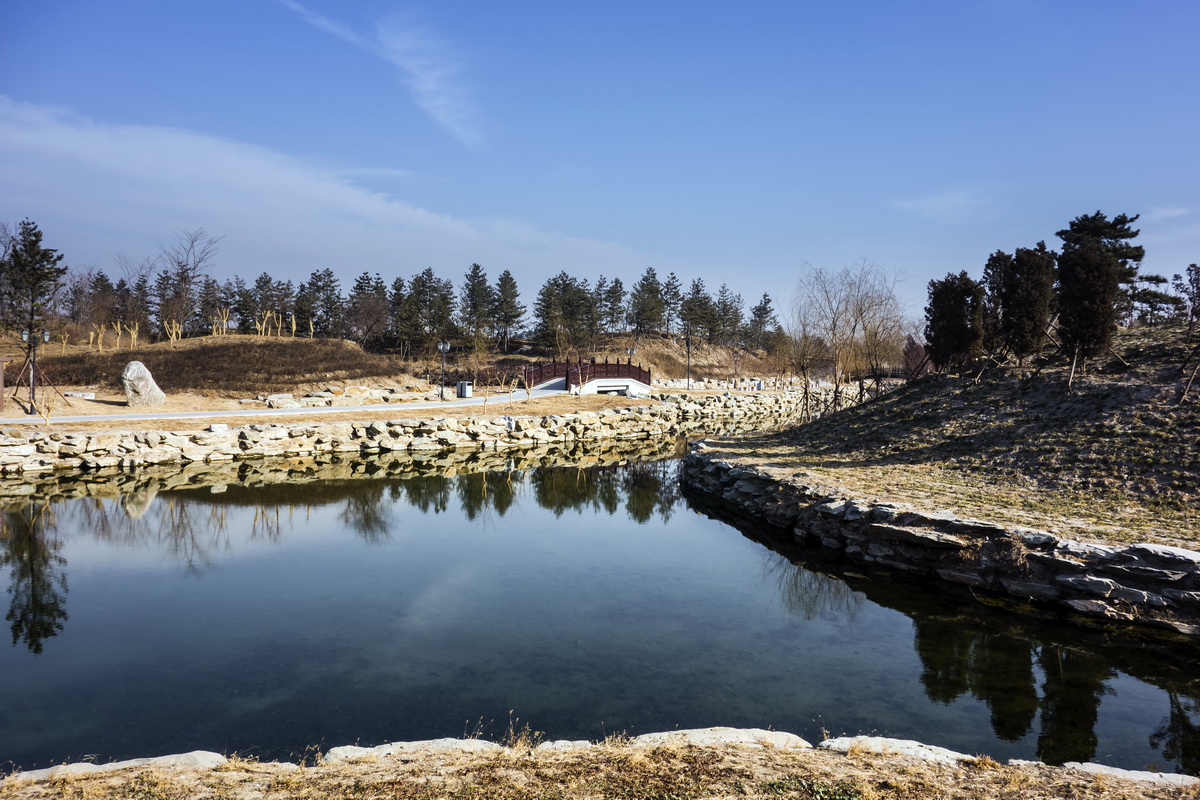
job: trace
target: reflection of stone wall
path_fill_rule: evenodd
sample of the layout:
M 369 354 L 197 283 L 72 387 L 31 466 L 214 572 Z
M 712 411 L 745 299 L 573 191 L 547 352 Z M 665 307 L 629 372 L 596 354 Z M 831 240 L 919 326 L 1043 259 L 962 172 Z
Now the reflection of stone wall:
M 845 497 L 836 489 L 776 478 L 752 468 L 713 459 L 697 448 L 684 459 L 682 478 L 688 492 L 735 514 L 793 532 L 796 540 L 837 552 L 846 561 L 970 588 L 971 592 L 1005 596 L 1059 607 L 1089 617 L 1148 625 L 1200 637 L 1200 552 L 1160 545 L 1106 546 L 1063 539 L 1044 531 L 1015 527 L 1010 529 L 985 521 L 957 518 L 945 512 L 927 513 L 905 504 L 868 503 Z
M 80 473 L 50 473 L 32 481 L 0 480 L 0 506 L 23 506 L 32 501 L 53 501 L 82 497 L 119 498 L 128 516 L 138 518 L 156 493 L 174 490 L 208 488 L 216 494 L 229 486 L 253 487 L 387 479 L 407 479 L 429 475 L 449 476 L 465 474 L 520 471 L 552 466 L 605 467 L 640 461 L 652 461 L 681 456 L 682 441 L 672 436 L 647 440 L 624 440 L 559 442 L 518 449 L 428 451 L 419 453 L 352 456 L 329 455 L 300 457 L 157 464 L 134 470 L 107 469 Z
M 21 436 L 0 436 L 0 475 L 65 470 L 127 469 L 162 463 L 231 461 L 259 457 L 298 457 L 331 453 L 356 455 L 387 452 L 430 453 L 451 450 L 486 450 L 520 448 L 555 442 L 603 440 L 639 440 L 703 430 L 710 421 L 755 419 L 759 428 L 764 426 L 763 418 L 778 418 L 780 424 L 807 410 L 824 409 L 811 393 L 761 393 L 689 396 L 660 394 L 656 405 L 546 416 L 496 416 L 462 419 L 436 418 L 250 425 L 231 429 L 221 424 L 200 432 L 32 433 Z

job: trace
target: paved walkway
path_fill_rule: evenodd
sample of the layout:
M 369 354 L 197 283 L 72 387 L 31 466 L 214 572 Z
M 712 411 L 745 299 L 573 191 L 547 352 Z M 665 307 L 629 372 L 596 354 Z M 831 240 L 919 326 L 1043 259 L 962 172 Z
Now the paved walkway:
M 292 409 L 256 409 L 170 412 L 127 414 L 95 414 L 72 416 L 52 415 L 51 423 L 102 421 L 126 421 L 213 418 L 291 415 L 314 415 L 363 411 L 378 412 L 384 410 L 396 410 L 400 416 L 414 410 L 437 408 L 454 408 L 484 405 L 485 397 L 473 397 L 440 401 L 410 402 L 395 404 L 377 403 L 357 406 L 311 407 Z M 18 417 L 0 418 L 0 424 L 39 424 L 43 421 L 36 413 Z M 536 390 L 532 391 L 532 399 L 567 394 L 561 390 Z M 486 398 L 493 405 L 508 403 L 508 393 Z M 524 400 L 530 398 L 524 389 L 512 394 L 512 400 Z

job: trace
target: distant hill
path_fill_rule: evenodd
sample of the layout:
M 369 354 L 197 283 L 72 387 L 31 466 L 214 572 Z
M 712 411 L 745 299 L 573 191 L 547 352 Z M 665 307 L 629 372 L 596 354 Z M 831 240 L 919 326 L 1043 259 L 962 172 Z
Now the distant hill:
M 435 356 L 413 360 L 365 351 L 359 345 L 346 340 L 282 336 L 227 335 L 197 337 L 176 342 L 140 343 L 136 349 L 109 347 L 102 351 L 89 347 L 52 342 L 38 351 L 46 375 L 58 386 L 117 388 L 124 365 L 133 359 L 144 362 L 165 391 L 206 392 L 242 396 L 307 388 L 330 383 L 391 383 L 438 379 L 441 361 Z M 627 333 L 608 337 L 597 349 L 572 355 L 578 357 L 633 361 L 651 368 L 655 377 L 683 377 L 687 374 L 688 348 L 682 337 L 656 333 L 637 337 Z M 530 342 L 514 340 L 511 353 L 505 355 L 454 350 L 447 357 L 447 380 L 471 379 L 508 382 L 527 365 L 550 360 L 550 353 Z M 694 340 L 691 347 L 692 377 L 767 376 L 772 368 L 761 355 L 750 351 L 707 345 Z M 7 354 L 22 358 L 19 340 L 9 337 Z

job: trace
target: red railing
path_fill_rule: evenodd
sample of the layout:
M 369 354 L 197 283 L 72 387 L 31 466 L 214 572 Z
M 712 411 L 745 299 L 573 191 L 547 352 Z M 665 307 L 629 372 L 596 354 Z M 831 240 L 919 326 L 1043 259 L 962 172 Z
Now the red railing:
M 565 377 L 567 390 L 597 379 L 631 379 L 639 381 L 649 386 L 651 382 L 651 371 L 633 363 L 584 361 L 575 362 L 554 362 L 527 368 L 525 372 L 526 387 L 532 387 L 551 380 Z

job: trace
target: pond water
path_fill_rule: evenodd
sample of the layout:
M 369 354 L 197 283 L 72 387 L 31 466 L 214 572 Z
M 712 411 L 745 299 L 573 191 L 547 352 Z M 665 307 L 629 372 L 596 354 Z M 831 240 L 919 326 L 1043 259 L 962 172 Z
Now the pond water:
M 553 468 L 177 489 L 112 498 L 13 503 L 6 507 L 0 541 L 0 575 L 7 570 L 11 645 L 0 646 L 0 765 L 27 769 L 91 757 L 101 761 L 203 749 L 290 761 L 332 746 L 469 735 L 499 738 L 513 717 L 549 738 L 598 739 L 608 735 L 720 725 L 791 730 L 814 742 L 829 735 L 868 733 L 912 739 L 1000 759 L 1093 760 L 1128 768 L 1200 772 L 1200 683 L 1193 651 L 1081 631 L 939 596 L 919 587 L 801 563 L 802 552 L 777 551 L 694 509 L 678 494 L 675 460 L 607 467 Z

